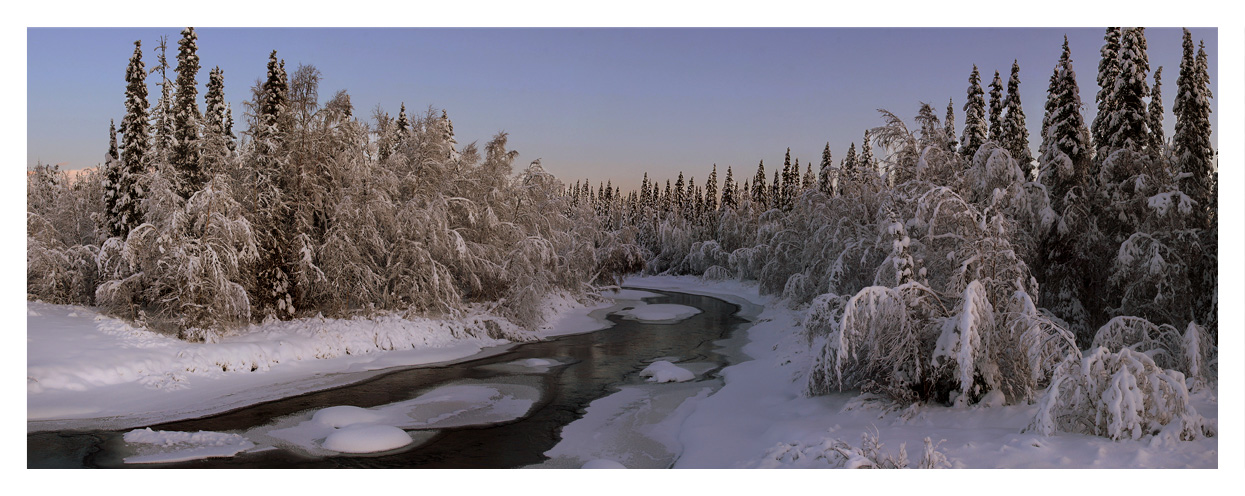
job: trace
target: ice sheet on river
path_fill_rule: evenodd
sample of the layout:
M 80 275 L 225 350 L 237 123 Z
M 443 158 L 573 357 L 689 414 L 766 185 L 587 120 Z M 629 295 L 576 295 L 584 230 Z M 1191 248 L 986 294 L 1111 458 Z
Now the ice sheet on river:
M 684 305 L 670 304 L 650 304 L 639 302 L 615 313 L 625 319 L 638 321 L 646 323 L 674 323 L 701 313 L 700 309 Z
M 620 391 L 590 403 L 583 417 L 565 426 L 561 432 L 561 441 L 545 454 L 551 460 L 528 468 L 588 468 L 586 464 L 595 460 L 613 460 L 628 468 L 667 468 L 671 466 L 682 449 L 678 436 L 682 424 L 699 402 L 709 396 L 713 389 L 712 384 L 703 381 L 694 383 L 648 384 L 622 387 Z
M 241 435 L 220 432 L 202 431 L 195 432 L 157 431 L 148 428 L 129 431 L 123 436 L 128 448 L 136 454 L 124 458 L 124 462 L 130 464 L 166 463 L 218 457 L 230 457 L 240 452 L 253 448 L 255 444 Z
M 459 383 L 436 388 L 409 400 L 368 408 L 346 405 L 333 406 L 278 419 L 272 423 L 248 431 L 246 436 L 254 441 L 302 452 L 314 456 L 331 456 L 342 452 L 353 453 L 378 452 L 419 445 L 432 438 L 438 429 L 503 423 L 524 417 L 540 397 L 540 391 L 536 386 L 519 383 Z M 410 437 L 410 443 L 400 443 L 399 432 Z

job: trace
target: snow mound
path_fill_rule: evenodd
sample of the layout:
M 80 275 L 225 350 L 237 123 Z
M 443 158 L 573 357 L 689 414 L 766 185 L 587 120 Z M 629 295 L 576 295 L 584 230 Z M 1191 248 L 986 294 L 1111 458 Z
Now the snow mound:
M 312 420 L 330 427 L 339 428 L 361 423 L 372 423 L 380 421 L 381 417 L 379 414 L 370 410 L 353 406 L 335 406 L 316 411 L 312 418 Z
M 671 304 L 647 304 L 641 303 L 631 307 L 615 312 L 615 314 L 621 316 L 625 319 L 649 323 L 673 323 L 701 313 L 700 309 L 683 305 Z
M 407 428 L 431 429 L 494 424 L 513 420 L 524 417 L 539 398 L 541 392 L 535 387 L 516 384 L 488 384 L 484 385 L 454 385 L 438 388 L 414 399 L 386 406 L 381 411 L 387 416 L 405 415 L 405 421 L 397 424 Z
M 411 444 L 412 438 L 404 430 L 388 425 L 354 424 L 328 435 L 323 443 L 323 448 L 345 453 L 371 453 L 392 450 Z
M 586 463 L 580 468 L 585 469 L 626 469 L 627 467 L 620 463 L 615 461 L 603 459 L 596 459 Z
M 147 428 L 128 432 L 123 437 L 128 447 L 134 451 L 137 455 L 124 458 L 124 462 L 130 464 L 167 463 L 217 457 L 230 457 L 256 446 L 242 435 L 207 431 L 191 432 L 169 431 L 157 431 Z
M 656 382 L 660 383 L 671 382 L 684 382 L 689 381 L 695 378 L 695 374 L 688 370 L 675 365 L 668 361 L 661 360 L 653 363 L 640 372 L 640 376 L 648 378 L 648 382 Z

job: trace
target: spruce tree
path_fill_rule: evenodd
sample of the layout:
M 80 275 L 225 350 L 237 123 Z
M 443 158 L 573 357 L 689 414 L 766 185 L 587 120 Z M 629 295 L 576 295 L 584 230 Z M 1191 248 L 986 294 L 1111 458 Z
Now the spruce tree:
M 1197 204 L 1202 217 L 1202 227 L 1213 227 L 1215 223 L 1212 213 L 1216 208 L 1214 151 L 1211 145 L 1210 100 L 1212 96 L 1204 47 L 1200 47 L 1195 57 L 1190 32 L 1186 29 L 1184 33 L 1184 51 L 1177 81 L 1177 94 L 1173 107 L 1176 120 L 1173 138 L 1173 154 L 1177 170 L 1188 175 L 1187 184 L 1181 187 Z
M 197 36 L 191 26 L 181 32 L 182 37 L 179 43 L 176 89 L 174 107 L 174 143 L 170 159 L 176 173 L 176 183 L 179 192 L 184 199 L 189 197 L 201 188 L 206 179 L 200 167 L 200 157 L 199 130 L 201 115 L 197 102 L 197 74 L 200 69 L 199 58 L 197 54 Z
M 794 194 L 794 184 L 793 177 L 798 176 L 798 170 L 793 172 L 790 154 L 790 148 L 788 147 L 785 154 L 784 163 L 781 180 L 781 188 L 775 190 L 782 191 L 776 203 L 777 207 L 785 209 L 789 207 L 792 202 Z
M 120 180 L 122 169 L 117 143 L 115 122 L 110 119 L 109 138 L 109 146 L 105 158 L 102 183 L 103 199 L 104 210 L 106 215 L 102 220 L 104 225 L 104 231 L 113 236 L 120 236 L 114 230 L 113 215 L 118 211 L 117 204 L 120 197 Z
M 1023 170 L 1028 171 L 1031 167 L 1033 160 L 1029 147 L 1028 132 L 1025 121 L 1025 117 L 1019 94 L 1019 70 L 1018 61 L 1014 61 L 1007 88 L 1007 93 L 1004 105 L 1006 112 L 1006 116 L 1002 125 L 1001 144 L 1021 166 Z
M 169 79 L 167 73 L 170 66 L 167 59 L 167 37 L 162 35 L 156 48 L 156 65 L 149 70 L 148 75 L 159 73 L 160 77 L 159 86 L 161 93 L 155 104 L 151 108 L 150 116 L 151 124 L 151 148 L 150 153 L 152 162 L 161 166 L 167 163 L 175 142 L 175 136 L 174 82 Z
M 231 150 L 232 139 L 231 130 L 227 127 L 228 108 L 224 95 L 224 87 L 223 72 L 218 66 L 211 69 L 205 95 L 205 109 L 203 119 L 203 137 L 204 145 L 202 151 L 202 171 L 207 176 L 222 172 L 225 161 Z
M 1126 148 L 1139 152 L 1145 151 L 1149 142 L 1146 104 L 1144 100 L 1148 95 L 1149 88 L 1146 82 L 1148 71 L 1148 57 L 1145 51 L 1144 28 L 1131 28 L 1123 32 L 1119 56 L 1119 70 L 1115 84 L 1115 90 L 1111 95 L 1111 113 L 1104 130 L 1108 155 L 1111 151 Z
M 759 162 L 756 174 L 752 181 L 752 192 L 751 190 L 752 201 L 758 209 L 765 209 L 768 205 L 769 201 L 766 189 L 766 174 L 764 169 L 763 160 Z
M 724 182 L 721 195 L 721 209 L 724 211 L 730 209 L 732 210 L 736 208 L 737 204 L 735 198 L 735 190 L 736 186 L 733 177 L 732 169 L 729 165 Z
M 828 141 L 824 148 L 821 161 L 819 165 L 819 177 L 818 188 L 825 195 L 829 196 L 834 195 L 832 179 L 832 165 L 833 163 Z
M 806 170 L 801 185 L 802 191 L 806 191 L 811 190 L 814 186 L 816 179 L 815 175 L 811 168 L 811 161 L 806 164 Z M 797 161 L 798 164 L 798 158 Z
M 1109 137 L 1107 129 L 1109 117 L 1113 112 L 1113 95 L 1115 88 L 1115 83 L 1119 73 L 1119 54 L 1121 39 L 1121 29 L 1117 27 L 1108 27 L 1104 36 L 1104 45 L 1101 50 L 1097 79 L 1099 90 L 1095 98 L 1097 111 L 1090 127 L 1095 150 L 1095 162 L 1100 163 L 1106 158 L 1104 149 L 1107 145 Z
M 142 58 L 141 41 L 135 41 L 135 50 L 127 68 L 126 113 L 122 123 L 123 140 L 122 145 L 120 171 L 114 184 L 116 189 L 114 209 L 108 213 L 110 235 L 125 238 L 133 228 L 142 224 L 140 205 L 142 195 L 142 190 L 138 183 L 139 178 L 145 171 L 148 164 L 149 134 L 146 73 Z
M 672 201 L 674 209 L 679 209 L 683 207 L 685 202 L 685 180 L 682 172 L 680 171 L 674 186 Z
M 851 142 L 845 158 L 840 165 L 841 177 L 854 181 L 859 179 L 861 174 L 856 151 L 855 143 Z
M 1152 154 L 1157 156 L 1161 154 L 1165 141 L 1163 126 L 1164 111 L 1161 93 L 1161 84 L 1162 66 L 1159 66 L 1154 73 L 1154 85 L 1151 91 L 1151 97 L 1148 109 L 1148 125 L 1151 137 L 1150 146 Z
M 267 68 L 267 77 L 260 89 L 256 127 L 253 131 L 254 183 L 256 194 L 256 220 L 253 224 L 256 231 L 259 251 L 256 284 L 252 300 L 259 316 L 272 315 L 282 319 L 290 319 L 294 314 L 293 291 L 287 257 L 292 255 L 288 240 L 294 233 L 289 232 L 289 210 L 282 187 L 284 151 L 287 132 L 283 122 L 287 120 L 288 81 L 283 66 L 283 61 L 278 62 L 275 50 L 271 52 Z
M 967 91 L 967 99 L 963 109 L 965 113 L 965 127 L 961 142 L 960 153 L 967 159 L 971 160 L 980 146 L 986 141 L 988 132 L 985 117 L 985 107 L 984 92 L 980 84 L 980 78 L 978 68 L 974 65 L 969 80 L 970 85 Z
M 870 179 L 876 178 L 878 174 L 877 164 L 872 153 L 872 146 L 869 130 L 865 130 L 860 154 L 857 165 L 858 169 L 858 175 L 862 175 Z
M 774 173 L 772 186 L 770 188 L 770 203 L 769 208 L 774 209 L 779 209 L 783 208 L 783 194 L 784 190 L 780 170 L 775 169 Z
M 990 86 L 989 96 L 990 96 L 989 104 L 988 139 L 995 142 L 996 144 L 1001 143 L 1001 136 L 1003 129 L 1001 117 L 1003 108 L 1002 100 L 1003 88 L 999 72 L 996 70 Z
M 394 141 L 395 147 L 400 147 L 405 140 L 410 129 L 410 123 L 405 111 L 405 106 L 403 101 L 400 106 L 400 112 L 396 124 L 396 135 Z
M 955 121 L 953 100 L 949 98 L 944 123 L 944 134 L 947 140 L 947 151 L 954 153 L 957 145 L 955 130 Z
M 705 197 L 704 204 L 706 212 L 712 212 L 717 210 L 717 181 L 716 164 L 714 164 L 711 173 L 708 178 L 708 181 L 705 187 Z

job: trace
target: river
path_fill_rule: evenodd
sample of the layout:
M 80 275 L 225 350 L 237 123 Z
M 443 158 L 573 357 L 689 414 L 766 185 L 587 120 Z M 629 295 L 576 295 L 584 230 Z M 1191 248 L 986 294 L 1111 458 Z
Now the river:
M 740 307 L 712 297 L 646 289 L 663 296 L 645 299 L 650 303 L 667 303 L 696 307 L 703 312 L 676 323 L 648 323 L 608 316 L 615 326 L 601 331 L 557 337 L 543 341 L 518 345 L 500 354 L 444 365 L 397 368 L 344 386 L 265 402 L 210 416 L 149 426 L 156 431 L 208 431 L 244 433 L 275 421 L 329 406 L 346 405 L 368 408 L 410 400 L 438 387 L 469 384 L 516 384 L 539 389 L 539 398 L 523 417 L 498 424 L 439 429 L 427 441 L 412 448 L 374 455 L 311 456 L 291 450 L 273 449 L 241 453 L 233 457 L 144 465 L 125 464 L 123 458 L 131 453 L 122 437 L 126 431 L 61 431 L 28 434 L 28 468 L 515 468 L 542 464 L 550 459 L 544 455 L 560 441 L 563 427 L 582 417 L 589 403 L 629 385 L 645 384 L 639 372 L 656 359 L 670 360 L 698 371 L 697 382 L 714 389 L 721 386 L 717 371 L 742 357 L 743 333 L 748 323 L 736 315 Z M 527 359 L 547 360 L 557 364 L 545 370 L 524 370 L 505 365 Z

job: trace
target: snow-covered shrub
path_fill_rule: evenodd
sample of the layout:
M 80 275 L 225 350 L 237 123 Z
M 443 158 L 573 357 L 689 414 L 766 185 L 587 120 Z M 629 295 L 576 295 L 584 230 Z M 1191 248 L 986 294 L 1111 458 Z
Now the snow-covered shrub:
M 1114 318 L 1099 329 L 1094 338 L 1092 348 L 1103 347 L 1110 351 L 1129 350 L 1147 355 L 1159 368 L 1179 370 L 1189 379 L 1202 385 L 1217 381 L 1217 350 L 1208 333 L 1200 325 L 1190 322 L 1183 333 L 1168 324 L 1157 325 L 1140 317 L 1122 316 Z
M 854 446 L 840 439 L 825 437 L 819 442 L 806 444 L 801 442 L 787 443 L 780 443 L 766 451 L 762 460 L 756 463 L 755 468 L 781 468 L 785 467 L 802 468 L 891 469 L 902 469 L 911 468 L 905 445 L 901 444 L 897 452 L 892 454 L 882 450 L 885 446 L 879 439 L 876 431 L 862 433 L 860 446 Z M 915 468 L 927 469 L 950 468 L 951 466 L 945 455 L 937 450 L 938 444 L 933 443 L 928 437 L 924 439 L 923 455 Z
M 1050 436 L 1057 431 L 1089 434 L 1116 439 L 1138 439 L 1144 436 L 1167 434 L 1181 440 L 1189 440 L 1214 435 L 1214 428 L 1190 405 L 1184 375 L 1177 371 L 1162 369 L 1146 354 L 1125 348 L 1115 353 L 1100 346 L 1085 353 L 1072 353 L 1054 372 L 1049 389 L 1039 402 L 1038 411 L 1027 429 Z
M 732 279 L 734 276 L 730 269 L 720 265 L 714 265 L 705 270 L 702 277 L 707 280 L 712 280 L 719 281 Z

